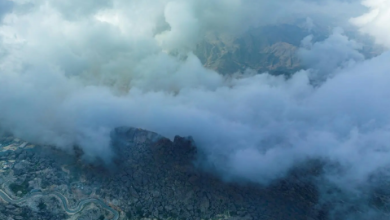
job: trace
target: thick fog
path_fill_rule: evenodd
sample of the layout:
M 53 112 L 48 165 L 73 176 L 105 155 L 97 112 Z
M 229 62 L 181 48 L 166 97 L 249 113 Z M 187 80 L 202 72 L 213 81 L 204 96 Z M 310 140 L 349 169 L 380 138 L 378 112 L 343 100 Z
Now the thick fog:
M 361 52 L 362 43 L 345 35 L 343 29 L 352 26 L 382 47 L 390 47 L 389 35 L 390 5 L 387 0 L 350 1 L 332 0 L 261 1 L 257 0 L 164 0 L 126 1 L 122 0 L 85 2 L 64 0 L 53 1 L 37 0 L 0 0 L 0 115 L 1 128 L 21 138 L 71 151 L 75 144 L 83 148 L 87 159 L 101 158 L 108 163 L 113 156 L 109 144 L 109 132 L 117 126 L 132 126 L 151 130 L 171 138 L 175 135 L 192 136 L 205 157 L 201 162 L 202 167 L 217 172 L 226 180 L 241 180 L 264 184 L 285 176 L 291 168 L 310 159 L 319 158 L 332 164 L 326 172 L 325 179 L 341 187 L 356 188 L 364 186 L 372 176 L 390 165 L 390 53 L 386 52 L 368 60 Z M 324 41 L 314 42 L 311 36 L 304 38 L 298 53 L 306 67 L 289 78 L 256 73 L 249 69 L 243 74 L 232 77 L 224 77 L 215 71 L 204 68 L 199 60 L 192 52 L 206 34 L 237 36 L 249 28 L 265 24 L 276 24 L 298 17 L 307 19 L 311 26 L 320 23 L 333 30 Z

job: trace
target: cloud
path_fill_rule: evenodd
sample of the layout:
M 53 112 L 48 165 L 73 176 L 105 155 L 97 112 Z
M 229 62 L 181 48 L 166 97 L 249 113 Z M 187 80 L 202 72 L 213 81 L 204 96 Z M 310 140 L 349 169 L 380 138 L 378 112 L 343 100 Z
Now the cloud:
M 388 37 L 390 33 L 388 26 L 388 22 L 390 19 L 390 2 L 386 0 L 363 0 L 363 5 L 369 8 L 369 12 L 365 14 L 355 18 L 351 19 L 351 21 L 354 25 L 358 26 L 361 32 L 369 35 L 375 38 L 376 42 L 390 49 L 390 41 Z
M 14 5 L 12 1 L 8 0 L 2 0 L 4 1 L 0 1 L 0 21 L 2 20 L 3 16 L 12 10 L 13 6 Z
M 228 181 L 240 180 L 264 184 L 286 177 L 292 168 L 311 159 L 326 161 L 323 180 L 344 189 L 358 189 L 369 184 L 370 178 L 388 166 L 390 127 L 390 114 L 388 110 L 390 56 L 388 52 L 367 60 L 360 52 L 362 44 L 348 37 L 339 28 L 323 41 L 314 43 L 311 37 L 304 38 L 299 54 L 307 69 L 299 71 L 289 78 L 256 73 L 248 69 L 244 75 L 227 77 L 204 67 L 192 51 L 207 33 L 226 35 L 242 34 L 252 26 L 277 23 L 287 19 L 302 17 L 310 24 L 324 22 L 329 25 L 345 26 L 349 18 L 364 13 L 364 8 L 356 1 L 325 0 L 321 1 L 257 1 L 251 0 L 218 1 L 183 1 L 179 0 L 139 1 L 103 1 L 75 4 L 71 1 L 25 1 L 17 0 L 12 9 L 5 14 L 0 29 L 0 127 L 19 137 L 42 144 L 49 144 L 70 152 L 75 144 L 83 148 L 87 159 L 101 158 L 108 163 L 113 156 L 109 144 L 109 132 L 117 126 L 133 126 L 152 130 L 171 138 L 175 135 L 193 136 L 200 150 L 205 156 L 201 162 L 201 168 L 215 172 Z M 385 23 L 386 15 L 378 12 L 378 17 L 355 23 L 384 43 Z M 386 3 L 379 2 L 375 7 L 386 8 Z M 342 15 L 346 8 L 353 9 L 350 14 Z M 79 6 L 75 11 L 73 5 Z
M 249 21 L 253 24 L 263 25 L 266 24 L 273 24 L 276 22 L 292 22 L 297 18 L 304 18 L 309 17 L 315 21 L 315 22 L 325 26 L 348 26 L 348 19 L 352 17 L 361 15 L 366 9 L 361 5 L 359 0 L 289 0 L 269 1 L 247 0 L 243 0 L 246 4 L 246 21 Z
M 303 65 L 314 70 L 312 74 L 312 81 L 321 81 L 331 76 L 331 74 L 335 74 L 336 70 L 339 69 L 343 70 L 345 68 L 356 63 L 364 60 L 364 56 L 359 51 L 364 47 L 356 41 L 350 39 L 344 35 L 343 30 L 339 28 L 336 28 L 331 36 L 324 41 L 320 42 L 312 43 L 312 36 L 306 37 L 302 42 L 302 48 L 299 49 L 298 53 L 302 61 Z

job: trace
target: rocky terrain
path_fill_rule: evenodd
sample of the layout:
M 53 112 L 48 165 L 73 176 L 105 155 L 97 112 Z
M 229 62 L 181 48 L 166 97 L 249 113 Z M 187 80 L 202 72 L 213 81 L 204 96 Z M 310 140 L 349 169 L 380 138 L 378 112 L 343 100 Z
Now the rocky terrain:
M 196 168 L 194 162 L 199 154 L 191 138 L 176 137 L 172 141 L 155 133 L 139 129 L 122 127 L 112 132 L 113 148 L 116 156 L 111 165 L 107 166 L 97 163 L 92 164 L 83 161 L 83 152 L 77 148 L 73 154 L 62 152 L 48 146 L 36 146 L 11 137 L 2 138 L 0 160 L 1 165 L 0 178 L 1 188 L 0 219 L 249 219 L 257 220 L 298 219 L 322 219 L 321 213 L 314 210 L 318 198 L 316 190 L 310 184 L 303 181 L 280 181 L 266 188 L 248 184 L 226 183 L 213 175 Z M 11 203 L 7 197 L 12 197 Z M 68 206 L 69 211 L 63 207 Z
M 208 35 L 202 43 L 199 43 L 195 53 L 206 67 L 213 69 L 223 74 L 230 74 L 243 71 L 248 68 L 261 72 L 269 72 L 273 74 L 291 74 L 302 67 L 299 59 L 296 53 L 300 45 L 302 39 L 312 33 L 296 25 L 286 24 L 278 26 L 265 26 L 251 29 L 240 37 L 219 37 L 212 35 Z
M 309 35 L 312 36 L 313 42 L 321 42 L 331 35 L 333 30 L 325 25 L 320 25 L 307 28 L 307 20 L 297 19 L 298 20 L 288 21 L 277 25 L 261 26 L 250 29 L 244 33 L 235 37 L 222 35 L 218 36 L 212 34 L 208 34 L 203 41 L 198 44 L 196 50 L 194 51 L 205 67 L 215 70 L 224 75 L 243 72 L 248 68 L 254 70 L 259 73 L 269 72 L 271 74 L 288 76 L 306 67 L 303 65 L 297 52 L 301 45 L 302 40 Z M 365 36 L 363 36 L 354 30 L 346 29 L 344 34 L 357 40 L 363 47 L 358 51 L 363 54 L 366 58 L 371 58 L 380 54 L 383 52 L 383 48 L 373 44 L 372 40 Z

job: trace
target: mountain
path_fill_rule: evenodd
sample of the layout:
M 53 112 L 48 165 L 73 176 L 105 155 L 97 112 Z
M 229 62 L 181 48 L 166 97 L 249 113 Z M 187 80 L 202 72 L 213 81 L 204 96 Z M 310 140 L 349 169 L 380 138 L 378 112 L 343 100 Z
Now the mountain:
M 269 72 L 273 74 L 290 74 L 296 71 L 302 67 L 299 59 L 296 53 L 302 39 L 311 34 L 307 30 L 296 25 L 288 24 L 282 24 L 275 26 L 265 26 L 251 29 L 242 35 L 238 37 L 217 36 L 210 34 L 206 36 L 204 41 L 198 44 L 195 53 L 200 59 L 204 66 L 215 70 L 223 74 L 230 74 L 243 71 L 248 68 L 261 72 Z
M 35 219 L 231 219 L 275 220 L 290 219 L 307 219 L 311 216 L 315 219 L 320 219 L 314 208 L 318 196 L 314 187 L 308 183 L 297 181 L 284 181 L 277 182 L 268 187 L 262 187 L 257 185 L 222 182 L 218 177 L 197 168 L 194 163 L 200 155 L 192 138 L 175 137 L 173 141 L 152 132 L 140 129 L 123 127 L 115 129 L 112 133 L 112 146 L 116 156 L 111 165 L 107 166 L 97 163 L 84 163 L 83 152 L 76 147 L 75 157 L 48 146 L 34 145 L 12 137 L 0 138 L 1 147 L 0 160 L 1 165 L 0 176 L 1 187 L 0 219 L 26 219 L 26 216 L 31 216 Z

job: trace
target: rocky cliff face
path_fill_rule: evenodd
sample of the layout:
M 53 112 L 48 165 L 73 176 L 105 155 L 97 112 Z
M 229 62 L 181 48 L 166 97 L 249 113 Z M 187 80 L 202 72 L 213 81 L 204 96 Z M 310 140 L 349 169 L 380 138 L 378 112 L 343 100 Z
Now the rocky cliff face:
M 303 39 L 308 36 L 312 36 L 313 42 L 319 42 L 325 40 L 333 31 L 324 25 L 319 25 L 311 28 L 305 27 L 305 21 L 299 20 L 278 24 L 279 25 L 262 26 L 251 29 L 241 35 L 235 37 L 227 36 L 216 36 L 212 34 L 208 34 L 203 41 L 198 44 L 194 52 L 199 58 L 205 67 L 215 70 L 221 74 L 226 75 L 244 71 L 248 68 L 256 71 L 259 73 L 268 72 L 275 75 L 284 75 L 288 76 L 305 67 L 302 63 L 297 53 Z M 359 40 L 363 46 L 359 52 L 363 54 L 367 59 L 378 55 L 384 50 L 377 46 L 370 40 L 353 30 L 345 30 L 345 34 Z
M 224 37 L 218 37 L 210 35 L 206 37 L 204 41 L 198 45 L 195 53 L 206 67 L 213 69 L 223 74 L 230 74 L 242 71 L 248 68 L 261 72 L 269 72 L 273 74 L 290 74 L 302 67 L 296 52 L 303 38 L 310 34 L 308 31 L 295 25 L 284 24 L 279 26 L 270 26 L 255 28 L 250 30 L 241 36 L 236 38 Z

